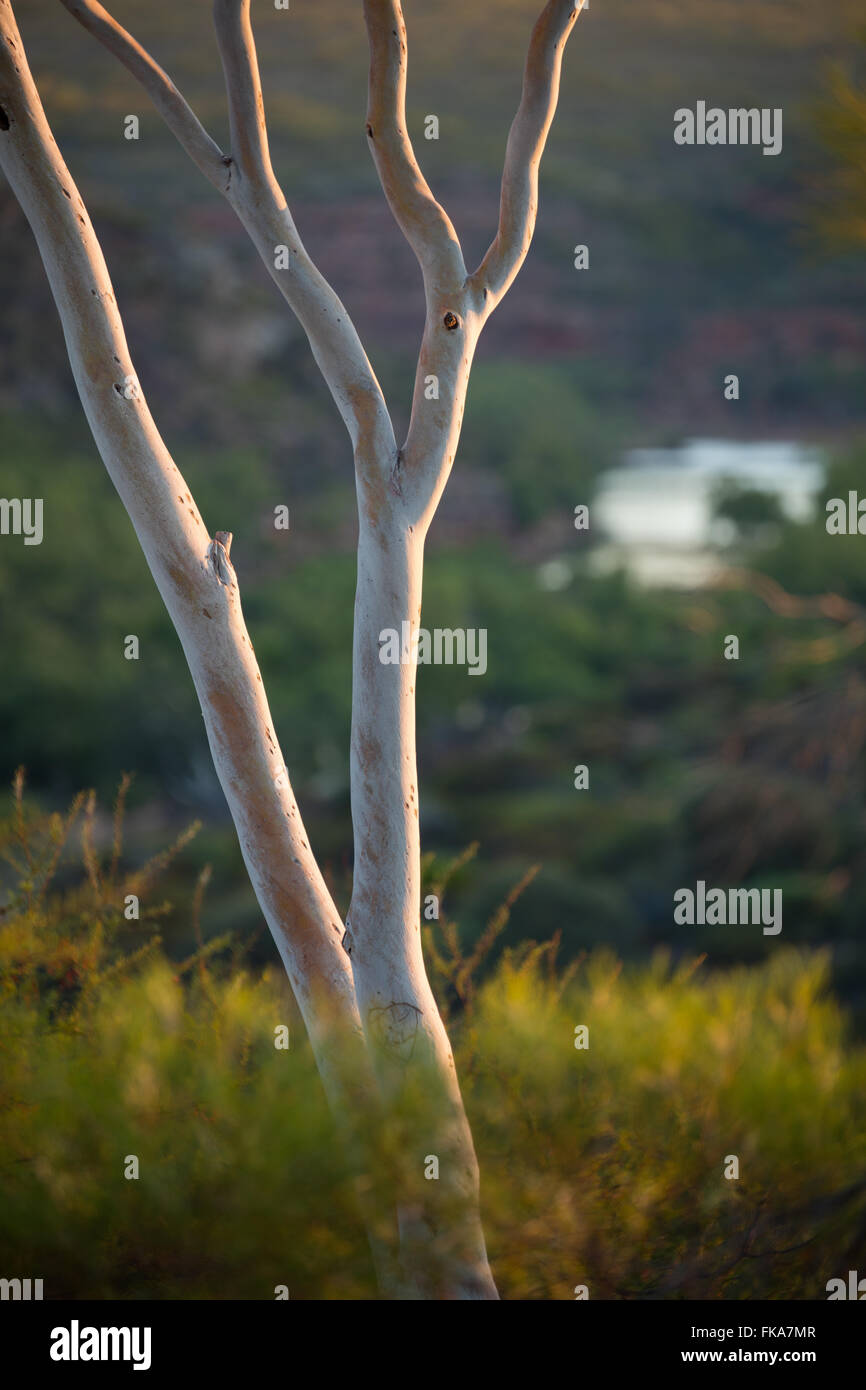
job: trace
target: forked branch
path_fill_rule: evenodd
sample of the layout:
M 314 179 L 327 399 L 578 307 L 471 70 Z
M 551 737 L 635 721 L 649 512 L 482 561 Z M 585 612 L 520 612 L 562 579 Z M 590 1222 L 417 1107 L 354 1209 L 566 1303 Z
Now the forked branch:
M 467 276 L 459 240 L 448 216 L 432 194 L 417 163 L 406 126 L 405 110 L 407 63 L 406 32 L 400 0 L 365 0 L 364 9 L 370 47 L 368 140 L 388 203 L 422 267 L 427 304 L 425 326 L 416 372 L 409 432 L 400 454 L 402 473 L 400 482 L 409 515 L 423 536 L 437 507 L 456 453 L 473 354 L 482 328 L 516 276 L 531 244 L 537 213 L 539 164 L 557 104 L 563 52 L 568 36 L 586 0 L 550 0 L 534 27 L 528 50 L 521 101 L 509 135 L 503 172 L 498 233 L 477 271 Z
M 406 30 L 400 0 L 363 0 L 370 51 L 367 130 L 368 141 L 387 201 L 400 227 L 422 267 L 426 283 L 449 284 L 452 291 L 463 284 L 466 274 L 460 243 L 450 219 L 432 193 L 418 165 L 406 126 L 405 107 L 407 72 Z

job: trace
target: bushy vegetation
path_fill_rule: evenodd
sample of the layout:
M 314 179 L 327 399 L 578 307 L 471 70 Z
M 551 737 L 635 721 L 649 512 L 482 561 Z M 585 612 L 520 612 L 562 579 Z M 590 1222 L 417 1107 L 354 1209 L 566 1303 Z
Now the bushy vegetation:
M 206 874 L 182 910 L 157 900 L 158 877 L 183 844 L 137 869 L 125 866 L 120 812 L 105 831 L 90 798 L 80 798 L 67 818 L 28 811 L 18 781 L 14 811 L 1 830 L 7 869 L 0 933 L 0 1258 L 4 1271 L 42 1277 L 48 1298 L 271 1298 L 280 1283 L 296 1298 L 356 1298 L 376 1295 L 347 1165 L 279 965 L 252 970 L 238 941 L 213 940 L 182 960 L 168 958 L 156 931 L 161 919 L 186 914 L 198 935 Z M 866 1052 L 847 1043 L 845 1019 L 827 990 L 824 957 L 782 950 L 765 966 L 709 974 L 698 959 L 675 970 L 663 955 L 631 971 L 603 951 L 559 970 L 554 942 L 522 945 L 485 970 L 485 957 L 509 915 L 506 901 L 473 953 L 448 917 L 426 928 L 431 969 L 446 1006 L 481 1164 L 486 1227 L 496 1276 L 506 1297 L 568 1300 L 582 1283 L 593 1297 L 825 1297 L 825 1282 L 862 1261 L 866 1219 Z M 76 873 L 64 843 L 81 837 L 84 869 Z M 132 893 L 142 902 L 139 921 L 126 920 L 123 907 Z M 290 1025 L 292 1048 L 276 1050 L 274 1028 Z M 739 1156 L 739 1180 L 723 1177 L 729 1155 Z M 131 1154 L 140 1161 L 137 1181 L 123 1176 Z M 589 1027 L 589 1048 L 573 1045 L 580 1024 Z

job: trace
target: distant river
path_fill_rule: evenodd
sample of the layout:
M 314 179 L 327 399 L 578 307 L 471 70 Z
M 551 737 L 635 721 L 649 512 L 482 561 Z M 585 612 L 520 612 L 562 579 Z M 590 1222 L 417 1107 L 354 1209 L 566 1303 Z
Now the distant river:
M 598 573 L 624 566 L 641 584 L 691 586 L 703 583 L 723 566 L 718 549 L 733 537 L 728 523 L 712 520 L 712 497 L 721 482 L 726 479 L 776 495 L 786 515 L 802 520 L 814 514 L 815 496 L 824 478 L 824 465 L 819 451 L 791 443 L 744 443 L 696 439 L 674 449 L 636 449 L 626 453 L 623 466 L 604 473 L 591 513 L 591 527 L 604 533 L 605 541 L 593 550 L 590 562 Z

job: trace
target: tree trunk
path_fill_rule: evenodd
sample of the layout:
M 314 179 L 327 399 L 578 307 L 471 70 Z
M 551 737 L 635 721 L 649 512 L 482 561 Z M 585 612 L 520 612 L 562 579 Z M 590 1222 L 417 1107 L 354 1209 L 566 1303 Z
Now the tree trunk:
M 392 629 L 402 637 L 405 623 L 416 629 L 421 615 L 423 535 L 413 527 L 390 519 L 379 526 L 363 523 L 359 543 L 354 637 L 351 760 L 353 824 L 357 851 L 347 933 L 359 1009 L 389 1109 L 401 1117 L 408 1191 L 401 1204 L 401 1241 L 406 1268 L 422 1297 L 496 1298 L 480 1221 L 478 1165 L 456 1075 L 450 1044 L 426 975 L 421 946 L 419 804 L 415 741 L 416 660 L 385 665 L 380 659 L 379 634 Z M 437 1160 L 437 1177 L 423 1176 L 432 1159 Z

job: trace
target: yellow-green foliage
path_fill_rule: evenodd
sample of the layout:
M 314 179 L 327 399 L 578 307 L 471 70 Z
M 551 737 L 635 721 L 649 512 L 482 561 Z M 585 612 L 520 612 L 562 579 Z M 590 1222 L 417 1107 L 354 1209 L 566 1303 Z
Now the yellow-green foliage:
M 293 1297 L 349 1298 L 375 1295 L 370 1264 L 346 1163 L 279 967 L 254 975 L 225 943 L 210 943 L 184 963 L 168 961 L 147 920 L 126 922 L 122 903 L 130 892 L 149 902 L 159 863 L 122 874 L 119 815 L 105 865 L 94 847 L 93 806 L 82 801 L 86 875 L 63 888 L 62 843 L 71 826 L 57 818 L 31 822 L 20 800 L 3 836 L 13 875 L 0 921 L 0 1273 L 44 1278 L 46 1297 L 271 1298 L 282 1283 Z M 769 966 L 714 975 L 703 965 L 674 969 L 664 957 L 627 974 L 604 952 L 587 959 L 568 978 L 557 971 L 550 946 L 508 954 L 479 986 L 466 970 L 455 928 L 446 929 L 432 962 L 442 990 L 460 983 L 450 1024 L 481 1163 L 486 1227 L 495 1272 L 506 1297 L 567 1298 L 583 1283 L 592 1297 L 823 1297 L 826 1280 L 847 1270 L 863 1229 L 865 1056 L 846 1042 L 840 1009 L 825 992 L 826 961 L 781 951 Z M 274 1029 L 290 1024 L 291 1049 L 274 1048 Z M 726 1155 L 739 1156 L 740 1180 L 723 1177 Z M 577 1026 L 588 1025 L 588 1048 L 574 1048 Z M 140 1161 L 137 1181 L 123 1175 L 130 1154 Z M 491 925 L 490 941 L 507 916 L 507 907 Z
M 829 71 L 826 96 L 816 111 L 817 128 L 829 160 L 829 168 L 819 178 L 820 200 L 816 208 L 817 227 L 831 247 L 862 247 L 866 238 L 866 91 L 841 64 L 834 64 Z M 858 54 L 861 67 L 866 46 L 866 29 L 861 34 Z
M 508 961 L 482 991 L 475 1021 L 470 1101 L 486 1185 L 492 1253 L 503 1290 L 514 1297 L 568 1297 L 570 1287 L 586 1283 L 591 1297 L 825 1298 L 825 1284 L 862 1244 L 866 1191 L 866 1054 L 844 1045 L 843 1019 L 826 990 L 826 960 L 784 950 L 768 965 L 713 974 L 702 968 L 673 971 L 663 955 L 648 968 L 625 973 L 603 952 L 589 959 L 561 996 L 530 957 L 521 968 Z M 574 1049 L 574 1028 L 588 1024 L 588 1048 Z M 723 1176 L 729 1154 L 739 1157 L 739 1180 Z

